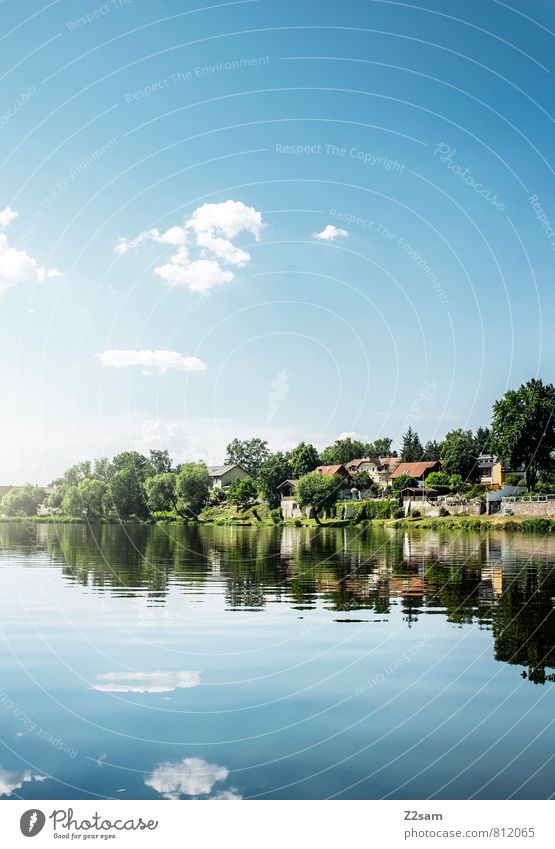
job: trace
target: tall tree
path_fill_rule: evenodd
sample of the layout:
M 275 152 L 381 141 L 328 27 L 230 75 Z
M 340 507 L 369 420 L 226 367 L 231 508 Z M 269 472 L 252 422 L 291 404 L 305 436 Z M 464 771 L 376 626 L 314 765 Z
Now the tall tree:
M 422 460 L 427 461 L 432 461 L 439 460 L 441 456 L 440 444 L 434 440 L 430 440 L 425 444 L 422 455 Z
M 448 475 L 460 475 L 465 481 L 470 477 L 476 461 L 476 446 L 471 430 L 456 429 L 447 433 L 441 445 L 441 454 L 443 461 L 443 471 Z
M 108 483 L 115 472 L 115 468 L 114 466 L 107 457 L 102 457 L 94 460 L 93 473 L 93 477 Z
M 423 452 L 423 449 L 418 434 L 410 425 L 407 431 L 402 438 L 402 444 L 401 459 L 405 462 L 417 462 L 421 460 Z
M 267 459 L 270 454 L 267 442 L 259 438 L 253 438 L 245 440 L 234 439 L 227 447 L 226 452 L 225 464 L 240 464 L 252 478 L 257 478 L 263 462 Z
M 317 449 L 311 444 L 302 442 L 290 452 L 289 456 L 291 467 L 291 473 L 294 478 L 298 478 L 314 470 L 320 464 L 320 458 Z
M 301 477 L 298 481 L 295 488 L 296 496 L 301 507 L 312 507 L 316 523 L 320 525 L 319 513 L 323 510 L 327 510 L 331 508 L 337 500 L 339 490 L 343 483 L 342 478 L 336 475 L 323 475 L 316 472 L 311 472 Z
M 474 435 L 476 455 L 484 453 L 491 453 L 491 430 L 487 427 L 478 427 Z
M 125 451 L 113 457 L 113 464 L 117 473 L 123 470 L 133 470 L 140 481 L 144 482 L 145 478 L 153 474 L 154 470 L 149 460 L 144 455 L 137 451 Z
M 101 480 L 90 478 L 84 478 L 79 482 L 77 486 L 71 486 L 67 488 L 61 503 L 61 508 L 66 515 L 77 517 L 84 517 L 91 520 L 97 520 L 103 517 L 104 509 L 104 501 L 107 490 L 107 484 Z
M 91 462 L 88 460 L 74 464 L 69 467 L 60 478 L 58 478 L 52 482 L 52 486 L 62 488 L 69 486 L 77 486 L 80 481 L 91 476 Z
M 121 467 L 113 476 L 109 483 L 105 501 L 109 511 L 114 513 L 119 519 L 125 519 L 133 517 L 145 518 L 150 515 L 143 483 L 133 464 L 129 464 Z
M 516 390 L 510 390 L 499 400 L 494 403 L 491 429 L 494 449 L 507 468 L 516 469 L 521 465 L 525 465 L 526 483 L 529 490 L 533 488 L 540 472 L 550 473 L 555 467 L 551 454 L 555 446 L 555 387 L 551 384 L 545 384 L 539 379 L 535 378 L 522 385 Z
M 320 460 L 321 464 L 326 465 L 345 464 L 351 460 L 368 456 L 372 445 L 350 437 L 346 437 L 337 440 L 330 446 L 326 447 L 320 456 Z
M 290 463 L 287 456 L 281 452 L 276 452 L 268 457 L 263 463 L 260 468 L 258 479 L 258 485 L 261 497 L 266 501 L 271 508 L 279 507 L 280 497 L 277 487 L 291 475 Z
M 177 508 L 179 512 L 190 515 L 196 518 L 206 503 L 212 482 L 207 468 L 204 463 L 199 462 L 195 463 L 186 463 L 181 465 L 177 478 Z
M 153 512 L 161 512 L 170 511 L 175 509 L 177 480 L 176 474 L 172 472 L 162 472 L 146 479 L 145 482 L 145 490 L 149 509 Z
M 172 459 L 167 449 L 150 449 L 150 462 L 155 474 L 163 474 L 172 472 L 173 468 Z
M 396 456 L 396 452 L 392 452 L 392 439 L 387 437 L 383 437 L 373 441 L 369 447 L 369 456 L 376 457 L 383 457 Z

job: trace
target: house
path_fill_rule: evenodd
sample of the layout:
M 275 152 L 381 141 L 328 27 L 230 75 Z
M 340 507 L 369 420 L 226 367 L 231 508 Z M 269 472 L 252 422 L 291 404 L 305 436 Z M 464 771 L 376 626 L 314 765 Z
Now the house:
M 299 518 L 304 514 L 296 499 L 295 489 L 298 479 L 286 479 L 277 488 L 280 494 L 280 505 L 282 513 L 284 519 L 290 519 Z M 351 490 L 352 479 L 345 466 L 340 464 L 325 466 L 318 466 L 314 471 L 319 474 L 327 476 L 332 476 L 337 475 L 343 478 L 343 483 L 339 488 L 337 494 L 338 500 L 351 500 L 353 496 Z
M 496 455 L 485 453 L 479 455 L 477 459 L 477 465 L 479 477 L 479 481 L 482 486 L 486 486 L 492 489 L 499 489 L 505 481 L 506 473 Z
M 282 514 L 284 519 L 291 519 L 300 518 L 302 515 L 302 511 L 297 502 L 295 496 L 295 487 L 297 483 L 297 479 L 287 479 L 277 487 L 281 497 L 281 503 L 280 503 Z
M 345 464 L 347 471 L 352 475 L 363 472 L 367 472 L 373 482 L 380 483 L 380 469 L 381 467 L 379 458 L 361 458 L 357 459 L 354 459 Z
M 216 488 L 225 488 L 229 486 L 237 480 L 241 480 L 249 476 L 244 468 L 237 463 L 232 465 L 208 466 L 208 471 L 212 480 L 212 486 Z
M 392 475 L 396 468 L 397 468 L 401 461 L 399 457 L 379 457 L 380 468 L 379 477 L 380 478 L 379 483 L 384 487 L 391 486 Z
M 352 477 L 344 464 L 335 464 L 333 465 L 319 465 L 314 471 L 319 474 L 328 476 L 332 476 L 336 475 L 343 478 L 343 483 L 338 492 L 338 500 L 347 500 L 351 499 Z
M 479 483 L 483 486 L 495 491 L 505 487 L 507 475 L 509 474 L 523 478 L 525 474 L 525 469 L 524 464 L 513 470 L 506 469 L 496 455 L 484 453 L 479 455 L 477 459 L 477 465 L 479 477 Z
M 438 459 L 437 461 L 407 462 L 400 462 L 391 476 L 393 481 L 403 475 L 407 475 L 415 479 L 418 483 L 419 487 L 424 487 L 426 479 L 430 473 L 441 471 L 441 463 Z

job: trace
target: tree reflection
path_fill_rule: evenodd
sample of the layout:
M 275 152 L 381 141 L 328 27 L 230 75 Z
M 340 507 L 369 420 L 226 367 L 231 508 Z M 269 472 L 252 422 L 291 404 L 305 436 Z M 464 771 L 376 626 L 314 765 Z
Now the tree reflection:
M 92 590 L 125 597 L 144 596 L 150 604 L 165 604 L 169 593 L 202 594 L 215 590 L 224 596 L 226 609 L 260 611 L 270 604 L 285 604 L 295 609 L 320 609 L 339 612 L 363 610 L 386 616 L 398 611 L 409 628 L 423 616 L 441 616 L 454 626 L 463 627 L 473 622 L 492 632 L 495 658 L 501 662 L 523 666 L 523 677 L 538 685 L 555 679 L 555 629 L 552 599 L 555 595 L 555 541 L 540 536 L 499 533 L 410 532 L 378 526 L 365 528 L 287 527 L 257 528 L 201 525 L 115 526 L 98 524 L 93 526 L 4 523 L 0 525 L 0 552 L 24 567 L 55 565 L 66 581 Z

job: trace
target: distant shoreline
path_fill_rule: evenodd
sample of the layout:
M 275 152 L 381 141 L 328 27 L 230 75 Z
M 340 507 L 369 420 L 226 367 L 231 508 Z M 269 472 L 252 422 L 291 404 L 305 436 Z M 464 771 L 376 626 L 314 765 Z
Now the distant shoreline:
M 484 516 L 480 517 L 459 515 L 443 517 L 411 517 L 396 519 L 376 519 L 359 522 L 347 519 L 322 520 L 319 526 L 313 519 L 291 520 L 279 522 L 243 518 L 235 520 L 228 519 L 224 520 L 200 519 L 198 521 L 175 518 L 145 520 L 139 519 L 101 519 L 89 521 L 83 518 L 66 516 L 0 517 L 0 523 L 5 524 L 87 525 L 94 526 L 102 525 L 111 526 L 153 526 L 173 525 L 197 527 L 205 526 L 226 527 L 246 527 L 263 530 L 271 528 L 353 528 L 361 531 L 373 527 L 387 527 L 397 529 L 413 529 L 454 531 L 458 530 L 495 531 L 511 531 L 521 533 L 555 533 L 555 519 L 522 516 L 514 517 Z

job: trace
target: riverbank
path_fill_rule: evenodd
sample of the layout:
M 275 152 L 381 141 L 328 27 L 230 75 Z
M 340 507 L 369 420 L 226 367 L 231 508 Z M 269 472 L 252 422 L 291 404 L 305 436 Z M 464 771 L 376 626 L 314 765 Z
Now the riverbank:
M 263 528 L 274 527 L 316 527 L 333 528 L 356 527 L 362 529 L 366 527 L 377 527 L 448 530 L 509 531 L 524 533 L 555 533 L 555 520 L 541 517 L 473 516 L 421 517 L 410 517 L 398 519 L 372 519 L 359 522 L 349 519 L 322 519 L 319 524 L 313 519 L 307 518 L 283 521 L 271 516 L 269 508 L 257 506 L 256 510 L 257 516 L 253 515 L 252 508 L 229 513 L 211 508 L 200 515 L 197 521 L 170 515 L 159 516 L 148 519 L 131 518 L 122 520 L 116 518 L 110 519 L 88 520 L 84 518 L 66 516 L 0 517 L 0 523 L 67 525 L 71 524 L 86 525 L 152 525 L 157 524 L 190 525 L 214 525 L 218 526 Z

